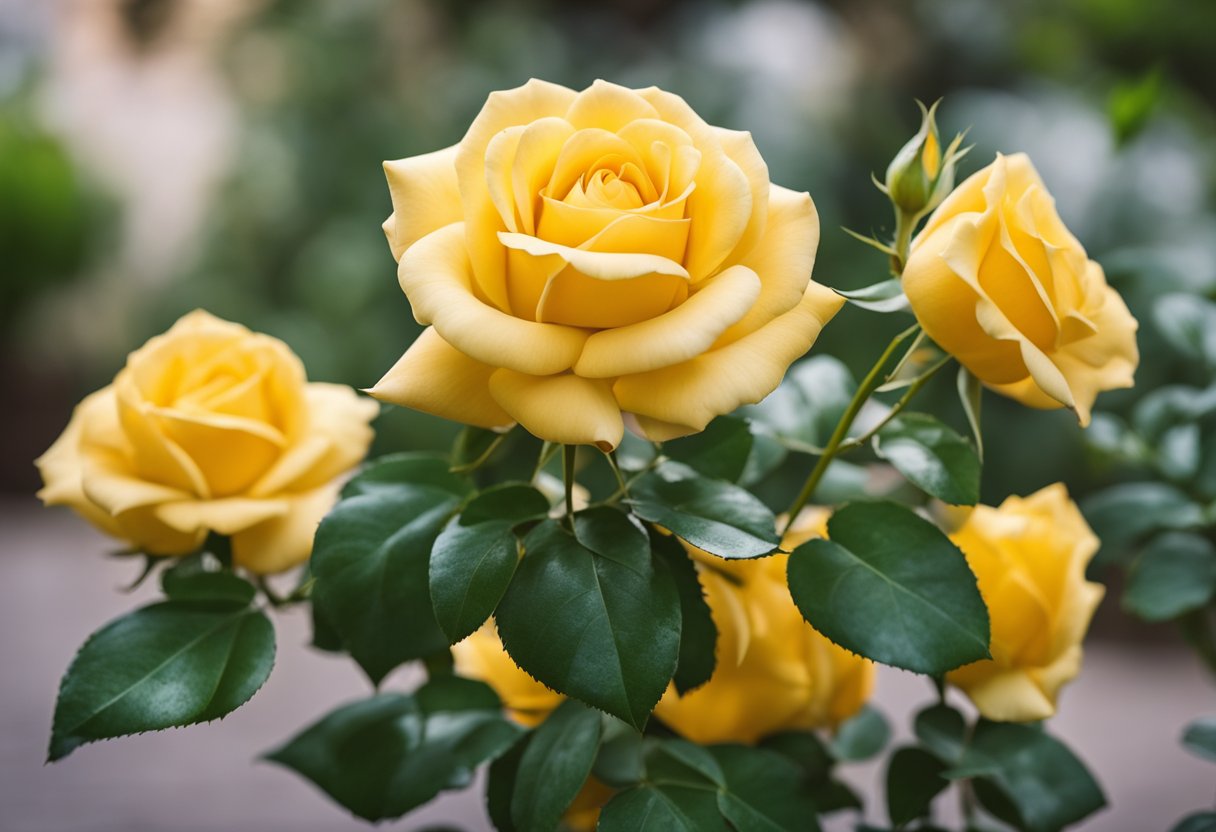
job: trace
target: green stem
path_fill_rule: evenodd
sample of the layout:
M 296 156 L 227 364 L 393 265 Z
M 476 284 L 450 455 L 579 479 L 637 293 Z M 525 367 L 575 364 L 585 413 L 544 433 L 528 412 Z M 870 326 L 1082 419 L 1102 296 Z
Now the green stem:
M 451 466 L 450 471 L 457 474 L 469 473 L 476 470 L 486 463 L 493 454 L 502 444 L 507 439 L 508 433 L 501 433 L 496 436 L 485 450 L 475 459 L 460 465 Z
M 549 442 L 545 441 L 542 445 L 538 458 L 529 482 L 534 483 L 540 474 L 556 452 L 559 446 Z
M 618 493 L 624 496 L 628 497 L 628 485 L 619 466 L 615 449 L 605 454 L 607 460 L 616 478 L 618 485 Z
M 573 530 L 573 517 L 574 513 L 573 498 L 575 479 L 575 466 L 577 446 L 573 445 L 562 445 L 565 493 L 565 504 L 566 520 L 569 527 Z
M 920 330 L 919 325 L 915 325 L 895 336 L 860 384 L 798 495 L 788 511 L 786 523 L 781 535 L 787 532 L 802 509 L 807 504 L 824 475 L 833 458 L 837 455 L 850 427 L 867 400 L 883 382 L 883 370 L 901 345 Z
M 908 386 L 905 392 L 891 408 L 882 420 L 861 436 L 846 441 L 839 447 L 838 454 L 863 446 L 903 411 L 915 396 L 935 374 L 952 360 L 952 356 L 944 356 Z
M 893 247 L 895 253 L 891 258 L 891 269 L 893 276 L 901 276 L 907 261 L 911 238 L 917 224 L 918 218 L 897 208 L 896 213 L 896 226 Z

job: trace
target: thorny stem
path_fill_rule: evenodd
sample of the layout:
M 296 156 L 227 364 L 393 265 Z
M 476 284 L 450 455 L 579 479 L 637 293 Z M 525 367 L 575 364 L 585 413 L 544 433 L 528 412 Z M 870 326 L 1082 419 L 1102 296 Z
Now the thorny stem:
M 903 343 L 921 330 L 917 324 L 895 336 L 860 384 L 798 495 L 788 511 L 782 537 L 787 532 L 818 486 L 831 462 L 840 451 L 849 429 L 867 400 L 884 381 L 883 370 Z

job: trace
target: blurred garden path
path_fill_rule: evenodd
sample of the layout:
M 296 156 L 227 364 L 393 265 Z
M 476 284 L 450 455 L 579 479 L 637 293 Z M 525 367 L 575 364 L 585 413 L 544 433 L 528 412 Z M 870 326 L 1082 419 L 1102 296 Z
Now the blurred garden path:
M 352 663 L 307 649 L 308 623 L 300 612 L 277 616 L 278 661 L 269 681 L 249 705 L 217 724 L 142 736 L 82 748 L 56 766 L 42 766 L 58 678 L 89 631 L 155 595 L 151 586 L 125 596 L 116 590 L 134 577 L 135 565 L 101 557 L 109 543 L 64 510 L 41 511 L 33 499 L 0 501 L 0 759 L 0 827 L 8 832 L 337 832 L 372 828 L 350 818 L 301 778 L 255 758 L 336 705 L 369 693 L 367 683 Z M 1212 765 L 1187 755 L 1176 743 L 1183 726 L 1194 716 L 1216 713 L 1216 688 L 1185 652 L 1169 646 L 1120 645 L 1100 642 L 1089 646 L 1085 673 L 1065 694 L 1060 715 L 1052 725 L 1097 773 L 1113 806 L 1080 828 L 1089 832 L 1146 832 L 1166 829 L 1180 816 L 1209 804 L 1216 794 Z M 476 832 L 488 829 L 478 791 L 444 797 L 390 829 L 411 831 L 439 825 Z M 920 677 L 885 670 L 878 681 L 877 705 L 898 725 L 933 696 Z M 850 779 L 872 793 L 883 777 L 874 766 L 851 770 Z M 386 682 L 388 688 L 412 685 L 409 675 L 401 671 Z M 881 820 L 878 803 L 871 820 Z

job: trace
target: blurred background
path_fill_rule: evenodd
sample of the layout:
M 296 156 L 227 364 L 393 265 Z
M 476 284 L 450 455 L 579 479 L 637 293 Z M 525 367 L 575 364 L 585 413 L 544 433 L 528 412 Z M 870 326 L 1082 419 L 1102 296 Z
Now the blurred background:
M 31 460 L 55 439 L 79 396 L 108 382 L 129 352 L 195 306 L 281 337 L 301 355 L 312 378 L 370 387 L 417 333 L 379 225 L 391 208 L 379 163 L 456 143 L 489 92 L 540 77 L 580 89 L 598 76 L 629 86 L 657 85 L 681 95 L 711 123 L 752 132 L 776 182 L 814 195 L 825 231 L 814 276 L 831 287 L 856 288 L 884 278 L 884 259 L 837 229 L 889 233 L 889 206 L 869 182 L 920 123 L 912 99 L 946 99 L 938 112 L 944 135 L 970 127 L 965 175 L 999 152 L 1028 151 L 1056 197 L 1062 216 L 1142 320 L 1139 388 L 1102 396 L 1098 408 L 1120 415 L 1156 386 L 1195 381 L 1195 368 L 1152 326 L 1152 304 L 1164 293 L 1216 296 L 1216 4 L 1206 0 L 822 0 L 480 2 L 470 0 L 0 0 L 0 388 L 9 391 L 0 410 L 1 579 L 10 603 L 0 614 L 0 660 L 31 672 L 4 676 L 0 826 L 7 829 L 334 829 L 342 817 L 296 782 L 269 796 L 256 824 L 207 823 L 205 811 L 173 826 L 135 807 L 150 794 L 106 761 L 112 749 L 91 748 L 56 769 L 37 770 L 58 674 L 89 629 L 133 602 L 109 592 L 127 568 L 95 557 L 106 547 L 65 512 L 39 512 L 30 494 L 39 486 Z M 1117 809 L 1090 822 L 1091 829 L 1155 829 L 1212 799 L 1211 773 L 1172 747 L 1187 717 L 1216 709 L 1212 686 L 1165 628 L 1135 624 L 1108 600 L 1096 631 L 1090 700 L 1073 693 L 1061 716 L 1066 737 L 1099 712 L 1124 723 L 1165 718 L 1154 739 L 1175 790 L 1147 789 L 1129 802 L 1109 780 L 1098 748 L 1078 748 L 1105 779 Z M 1121 476 L 1063 412 L 1038 413 L 989 396 L 985 402 L 987 504 L 1063 479 L 1079 499 Z M 276 673 L 265 696 L 292 704 L 249 725 L 281 724 L 280 737 L 359 686 L 351 669 L 323 661 L 291 691 Z M 201 754 L 206 761 L 181 769 L 220 789 L 244 782 L 255 747 L 215 754 L 176 733 L 133 741 L 159 750 L 122 756 L 137 770 L 153 753 L 170 784 L 178 758 Z M 903 322 L 847 307 L 816 346 L 862 371 Z M 455 426 L 394 408 L 378 422 L 380 451 L 447 445 Z M 939 379 L 924 405 L 962 420 L 949 379 Z M 73 813 L 70 807 L 103 790 L 118 790 L 101 816 Z M 1093 743 L 1124 736 L 1092 723 Z M 282 785 L 290 776 L 259 767 L 259 776 Z M 318 813 L 315 827 L 303 823 L 301 806 Z

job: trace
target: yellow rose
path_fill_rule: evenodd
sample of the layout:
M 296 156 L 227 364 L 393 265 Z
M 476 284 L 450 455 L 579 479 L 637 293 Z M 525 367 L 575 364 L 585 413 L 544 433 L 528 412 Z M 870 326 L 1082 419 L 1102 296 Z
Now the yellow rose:
M 718 632 L 716 671 L 708 683 L 682 697 L 670 686 L 654 714 L 685 737 L 697 743 L 736 742 L 752 743 L 765 736 L 784 730 L 834 727 L 860 710 L 873 691 L 875 665 L 837 646 L 805 622 L 791 599 L 786 582 L 787 555 L 776 555 L 761 559 L 727 561 L 691 548 Z M 792 549 L 813 537 L 826 535 L 827 510 L 810 508 L 783 540 L 783 548 Z
M 977 506 L 963 526 L 950 537 L 964 553 L 990 613 L 992 659 L 969 664 L 947 675 L 948 681 L 965 691 L 985 718 L 1021 722 L 1042 720 L 1054 714 L 1059 689 L 1079 673 L 1082 659 L 1081 643 L 1094 612 L 1104 594 L 1103 586 L 1085 580 L 1085 569 L 1100 544 L 1061 484 L 1052 485 L 1026 498 L 1010 497 L 998 508 Z
M 601 81 L 581 92 L 534 80 L 516 89 L 493 93 L 459 144 L 433 153 L 385 163 L 394 210 L 384 227 L 399 268 L 398 278 L 419 322 L 430 325 L 370 393 L 378 398 L 474 425 L 499 428 L 517 423 L 547 441 L 614 448 L 622 437 L 625 412 L 642 435 L 661 441 L 701 430 L 714 417 L 767 396 L 840 307 L 841 297 L 809 280 L 820 230 L 810 195 L 774 186 L 749 134 L 710 127 L 679 97 L 656 89 L 631 90 Z
M 493 688 L 512 717 L 522 724 L 532 726 L 539 724 L 564 700 L 565 696 L 548 688 L 517 666 L 503 648 L 494 623 L 490 619 L 475 632 L 451 648 L 456 674 L 481 681 Z
M 369 423 L 379 411 L 376 403 L 341 385 L 307 383 L 303 366 L 285 343 L 197 310 L 183 317 L 170 330 L 132 353 L 112 384 L 86 397 L 77 407 L 64 433 L 37 462 L 45 486 L 38 494 L 47 505 L 66 504 L 107 533 L 153 555 L 183 555 L 198 549 L 209 531 L 231 536 L 234 563 L 259 574 L 283 571 L 308 559 L 316 525 L 336 500 L 340 477 L 363 459 L 373 436 Z
M 1100 391 L 1131 386 L 1139 358 L 1135 335 L 1138 326 L 1118 293 L 1108 286 L 1102 269 L 1064 226 L 1041 179 L 1026 155 L 1001 156 L 961 184 L 936 210 L 913 243 L 902 280 L 910 305 L 927 334 L 993 390 L 1036 408 L 1073 408 L 1082 426 L 1088 424 L 1094 400 Z

